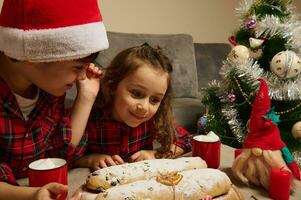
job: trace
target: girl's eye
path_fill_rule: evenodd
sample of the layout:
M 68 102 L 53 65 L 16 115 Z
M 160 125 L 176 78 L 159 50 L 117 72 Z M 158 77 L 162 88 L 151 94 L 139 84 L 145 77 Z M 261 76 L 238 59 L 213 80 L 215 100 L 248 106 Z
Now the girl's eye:
M 157 97 L 151 97 L 150 100 L 151 104 L 157 104 L 161 102 L 161 99 Z
M 132 96 L 136 98 L 140 98 L 143 97 L 143 94 L 140 92 L 136 90 L 132 90 L 131 92 Z

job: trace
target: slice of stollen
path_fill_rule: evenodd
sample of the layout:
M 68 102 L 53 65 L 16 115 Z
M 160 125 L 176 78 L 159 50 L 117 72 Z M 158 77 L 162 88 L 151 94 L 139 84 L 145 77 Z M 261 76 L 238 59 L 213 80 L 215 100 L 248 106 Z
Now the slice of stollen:
M 88 189 L 100 192 L 104 190 L 115 186 L 120 185 L 126 184 L 134 182 L 138 180 L 145 180 L 157 176 L 159 172 L 163 173 L 170 172 L 179 172 L 187 170 L 203 168 L 207 167 L 205 161 L 198 157 L 184 157 L 176 159 L 162 159 L 148 160 L 120 165 L 113 166 L 106 168 L 101 169 L 94 172 L 89 175 L 86 181 L 86 186 Z
M 177 173 L 169 174 L 165 182 L 158 178 L 163 176 L 163 180 L 166 174 L 161 174 L 156 177 L 153 177 L 148 180 L 141 180 L 131 183 L 110 188 L 105 191 L 98 194 L 94 194 L 87 191 L 82 192 L 81 200 L 151 200 L 197 200 L 201 199 L 203 195 L 211 195 L 212 197 L 216 197 L 227 194 L 230 190 L 232 186 L 231 182 L 227 175 L 223 172 L 219 170 L 215 169 L 196 169 L 194 170 L 190 170 Z M 173 182 L 169 180 L 174 180 L 173 184 L 167 184 Z M 178 176 L 181 176 L 181 179 L 179 180 Z

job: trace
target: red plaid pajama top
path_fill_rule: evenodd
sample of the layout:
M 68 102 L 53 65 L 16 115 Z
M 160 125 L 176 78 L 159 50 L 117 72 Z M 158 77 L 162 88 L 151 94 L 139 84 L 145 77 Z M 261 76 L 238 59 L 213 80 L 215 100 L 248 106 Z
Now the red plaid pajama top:
M 52 157 L 60 157 L 66 159 L 70 165 L 76 158 L 82 155 L 87 141 L 87 136 L 85 135 L 77 147 L 71 144 L 71 133 L 70 118 L 64 108 L 64 96 L 60 97 L 54 97 L 42 91 L 41 92 L 35 108 L 30 113 L 28 121 L 25 121 L 16 101 L 15 97 L 5 82 L 0 77 L 0 181 L 4 181 L 12 184 L 16 184 L 16 178 L 19 178 L 27 176 L 28 164 L 33 161 L 41 158 Z
M 132 154 L 141 150 L 152 150 L 153 148 L 154 135 L 155 131 L 152 124 L 152 121 L 148 121 L 141 124 L 137 127 L 132 128 L 123 123 L 114 120 L 108 112 L 103 112 L 98 108 L 94 107 L 89 119 L 87 126 L 88 137 L 89 137 L 88 141 L 87 152 L 90 153 L 98 153 L 110 155 L 120 155 L 126 162 Z M 175 144 L 181 148 L 186 152 L 191 151 L 191 135 L 185 130 L 181 127 L 177 125 L 177 138 Z

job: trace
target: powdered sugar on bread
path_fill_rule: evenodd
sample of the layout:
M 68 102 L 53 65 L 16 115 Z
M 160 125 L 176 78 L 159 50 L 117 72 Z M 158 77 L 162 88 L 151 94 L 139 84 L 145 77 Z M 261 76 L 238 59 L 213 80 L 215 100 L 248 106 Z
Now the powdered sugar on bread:
M 134 182 L 138 180 L 147 180 L 152 177 L 157 176 L 160 171 L 160 173 L 173 172 L 180 172 L 186 170 L 202 168 L 207 168 L 205 161 L 198 157 L 183 157 L 176 159 L 162 159 L 141 161 L 139 162 L 114 166 L 108 168 L 104 168 L 96 171 L 89 175 L 87 179 L 87 187 L 93 190 L 97 189 L 97 188 L 101 190 L 100 186 L 104 189 L 115 186 Z M 95 180 L 96 176 L 98 180 Z
M 205 193 L 214 197 L 225 194 L 230 190 L 231 186 L 231 182 L 227 175 L 219 170 L 213 169 L 194 169 L 196 170 L 191 170 L 179 172 L 183 177 L 181 181 L 177 185 L 173 186 L 168 186 L 161 183 L 156 180 L 156 177 L 153 177 L 148 180 L 142 180 L 127 184 L 114 187 L 111 188 L 102 193 L 97 194 L 93 194 L 86 192 L 83 193 L 81 200 L 122 200 L 126 199 L 131 200 L 140 200 L 144 199 L 159 200 L 172 200 L 175 194 L 176 200 L 187 200 L 200 199 Z

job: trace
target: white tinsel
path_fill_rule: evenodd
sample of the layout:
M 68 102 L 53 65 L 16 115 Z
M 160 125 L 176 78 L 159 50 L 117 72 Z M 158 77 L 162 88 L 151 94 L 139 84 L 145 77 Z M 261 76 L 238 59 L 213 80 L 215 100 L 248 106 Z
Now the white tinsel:
M 301 75 L 292 80 L 282 80 L 273 73 L 265 72 L 260 68 L 257 62 L 255 62 L 251 59 L 246 60 L 244 63 L 238 65 L 228 59 L 224 61 L 220 74 L 225 77 L 224 81 L 229 81 L 224 84 L 233 84 L 230 79 L 230 73 L 234 70 L 240 80 L 241 79 L 252 88 L 256 90 L 260 82 L 256 81 L 259 77 L 263 77 L 267 82 L 269 86 L 269 91 L 271 99 L 276 100 L 301 100 Z M 219 94 L 219 98 L 223 104 L 222 110 L 223 116 L 227 121 L 231 130 L 236 138 L 239 142 L 243 142 L 244 140 L 247 129 L 239 118 L 238 112 L 235 107 L 231 106 L 228 102 L 228 95 L 227 91 L 221 88 L 221 94 Z M 221 85 L 219 82 L 212 82 L 210 86 L 216 86 Z
M 301 100 L 301 76 L 300 74 L 293 79 L 282 79 L 273 73 L 269 72 L 265 72 L 262 77 L 266 80 L 269 87 L 269 94 L 271 99 L 276 100 L 286 100 L 284 101 L 291 100 Z
M 232 71 L 229 69 L 234 69 L 238 75 L 238 77 L 242 79 L 249 85 L 254 88 L 258 86 L 258 81 L 256 81 L 259 77 L 263 77 L 266 80 L 269 87 L 269 94 L 272 100 L 301 100 L 301 73 L 294 78 L 290 79 L 282 79 L 273 73 L 269 72 L 264 72 L 259 66 L 257 62 L 255 62 L 251 59 L 246 60 L 244 63 L 237 65 L 233 62 L 228 59 L 224 63 L 221 69 L 220 74 L 225 77 L 228 77 L 228 73 Z
M 238 115 L 237 110 L 234 109 L 230 106 L 226 104 L 225 104 L 222 109 L 222 112 L 225 119 L 226 119 L 233 134 L 238 141 L 238 142 L 243 143 L 245 139 L 245 135 L 241 133 L 244 133 L 244 127 L 241 122 L 238 118 Z
M 236 11 L 237 15 L 240 19 L 244 19 L 246 15 L 252 6 L 255 2 L 255 0 L 243 0 L 240 4 L 238 8 L 236 8 Z
M 256 25 L 255 32 L 256 37 L 264 37 L 269 38 L 270 36 L 277 35 L 281 36 L 286 39 L 287 39 L 287 48 L 293 50 L 295 53 L 300 54 L 301 50 L 301 24 L 300 22 L 295 20 L 296 18 L 297 17 L 293 17 L 289 20 L 283 23 L 278 17 L 269 15 L 263 18 L 259 21 L 258 21 Z
M 224 81 L 230 81 L 229 77 L 232 70 L 235 70 L 239 77 L 240 78 L 242 79 L 249 85 L 253 88 L 257 88 L 259 84 L 259 82 L 254 79 L 254 77 L 258 77 L 262 74 L 262 70 L 259 68 L 258 64 L 251 59 L 245 60 L 245 62 L 241 64 L 238 65 L 230 60 L 231 59 L 228 59 L 223 62 L 222 70 L 221 68 L 220 74 L 225 77 Z M 238 142 L 243 143 L 246 135 L 247 129 L 240 119 L 239 118 L 238 111 L 232 106 L 228 103 L 228 93 L 222 87 L 221 91 L 223 92 L 219 97 L 221 101 L 222 102 L 223 102 L 222 106 L 222 110 L 223 116 L 226 119 L 229 126 L 233 134 L 238 141 Z M 228 84 L 232 84 L 234 83 L 228 82 L 225 83 Z

